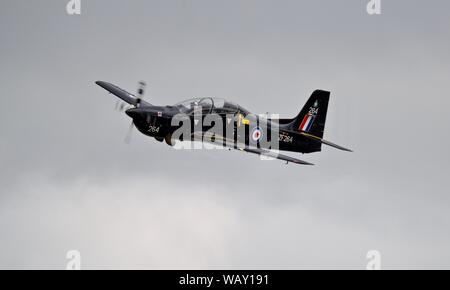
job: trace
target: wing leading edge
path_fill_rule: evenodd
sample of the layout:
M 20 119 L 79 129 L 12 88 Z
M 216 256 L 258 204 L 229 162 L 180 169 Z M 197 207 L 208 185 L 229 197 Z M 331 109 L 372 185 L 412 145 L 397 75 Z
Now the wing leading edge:
M 95 83 L 112 94 L 113 94 L 127 103 L 136 106 L 138 101 L 136 96 L 124 90 L 113 84 L 103 81 L 96 81 Z M 149 106 L 151 106 L 151 104 L 142 100 L 141 99 L 140 105 Z

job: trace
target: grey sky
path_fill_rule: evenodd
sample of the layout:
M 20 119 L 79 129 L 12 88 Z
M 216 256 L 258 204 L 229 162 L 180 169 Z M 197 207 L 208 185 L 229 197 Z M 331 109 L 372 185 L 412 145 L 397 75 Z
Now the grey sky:
M 365 268 L 367 250 L 374 249 L 381 251 L 383 268 L 450 268 L 449 128 L 450 22 L 448 1 L 382 1 L 382 16 L 370 16 L 365 12 L 366 1 L 120 1 L 82 0 L 82 16 L 68 16 L 65 11 L 66 0 L 40 1 L 7 0 L 0 2 L 0 124 L 0 268 L 65 268 L 65 252 L 75 248 L 82 253 L 82 268 L 357 268 Z M 155 104 L 170 104 L 195 96 L 212 96 L 228 98 L 256 113 L 269 111 L 287 117 L 296 115 L 313 90 L 319 88 L 332 91 L 324 138 L 356 150 L 350 154 L 327 148 L 322 153 L 300 156 L 317 166 L 306 167 L 263 161 L 249 154 L 224 151 L 178 151 L 135 132 L 130 145 L 122 143 L 131 120 L 125 115 L 114 111 L 115 99 L 95 84 L 96 79 L 109 81 L 133 92 L 139 79 L 149 83 L 146 99 Z

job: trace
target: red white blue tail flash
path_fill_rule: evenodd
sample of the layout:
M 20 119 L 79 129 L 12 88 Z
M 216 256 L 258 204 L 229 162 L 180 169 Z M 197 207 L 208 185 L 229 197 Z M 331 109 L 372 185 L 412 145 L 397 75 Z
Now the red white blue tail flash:
M 313 107 L 310 107 L 308 114 L 306 114 L 299 126 L 299 131 L 309 132 L 313 124 L 318 112 L 318 103 L 316 100 Z
M 315 116 L 307 114 L 304 118 L 300 125 L 299 130 L 302 131 L 308 132 L 311 128 L 315 118 Z

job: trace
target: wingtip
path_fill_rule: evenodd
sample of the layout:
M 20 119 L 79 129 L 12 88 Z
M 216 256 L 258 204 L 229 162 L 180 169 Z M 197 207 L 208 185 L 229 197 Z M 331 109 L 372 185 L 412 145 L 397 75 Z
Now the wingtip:
M 351 149 L 347 149 L 349 148 L 342 147 L 341 150 L 349 152 L 355 152 Z
M 111 93 L 111 89 L 115 87 L 114 85 L 108 82 L 104 81 L 96 81 L 95 84 L 101 87 L 106 90 L 110 91 Z
M 348 152 L 354 152 L 352 150 L 345 148 L 341 148 L 333 147 L 341 151 Z
M 290 162 L 301 165 L 314 166 L 315 164 L 305 161 L 297 159 L 296 161 L 288 161 Z

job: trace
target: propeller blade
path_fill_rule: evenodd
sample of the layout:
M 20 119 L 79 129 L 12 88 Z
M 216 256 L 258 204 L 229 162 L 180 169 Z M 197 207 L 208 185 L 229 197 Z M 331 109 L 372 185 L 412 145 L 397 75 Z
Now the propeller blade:
M 138 94 L 141 98 L 144 95 L 145 91 L 146 83 L 142 81 L 140 81 L 139 84 L 138 90 Z
M 134 122 L 132 121 L 130 125 L 125 138 L 124 141 L 127 144 L 129 144 L 131 140 L 133 128 L 134 126 Z
M 138 94 L 137 100 L 136 107 L 140 107 L 139 106 L 143 97 L 145 93 L 146 83 L 142 81 L 140 81 L 138 85 L 137 96 Z

